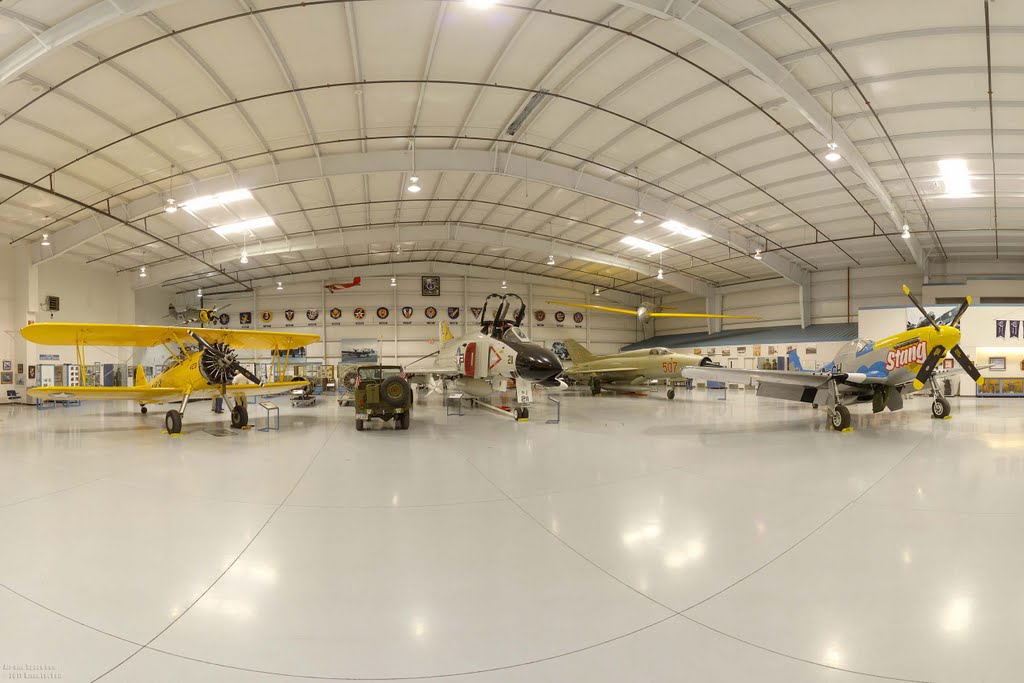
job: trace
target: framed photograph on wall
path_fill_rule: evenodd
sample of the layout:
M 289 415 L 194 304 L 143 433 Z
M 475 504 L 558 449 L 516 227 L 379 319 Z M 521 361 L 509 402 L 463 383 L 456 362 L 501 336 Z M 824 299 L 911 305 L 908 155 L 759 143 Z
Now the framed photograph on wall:
M 1006 371 L 1006 357 L 990 357 L 989 360 L 991 370 L 1000 371 Z
M 11 371 L 12 369 L 12 361 L 8 360 L 3 360 L 2 365 L 2 370 L 5 371 Z
M 946 358 L 943 362 L 943 369 L 954 369 L 954 359 L 950 358 Z
M 0 374 L 0 384 L 13 384 L 13 372 L 9 371 L 2 371 Z
M 421 296 L 440 296 L 441 291 L 440 280 L 440 275 L 421 276 Z

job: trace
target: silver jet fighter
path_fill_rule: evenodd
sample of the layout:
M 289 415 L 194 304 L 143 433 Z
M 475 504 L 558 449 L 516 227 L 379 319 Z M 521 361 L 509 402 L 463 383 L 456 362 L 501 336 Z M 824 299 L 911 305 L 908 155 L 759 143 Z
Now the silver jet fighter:
M 471 332 L 460 338 L 454 338 L 446 323 L 441 323 L 441 348 L 435 353 L 411 363 L 407 370 L 413 376 L 429 376 L 432 390 L 436 390 L 438 381 L 451 383 L 455 389 L 477 399 L 488 399 L 492 394 L 506 390 L 509 379 L 515 382 L 517 404 L 511 414 L 518 422 L 529 418 L 529 405 L 533 403 L 533 385 L 537 384 L 560 389 L 565 385 L 556 379 L 563 369 L 558 357 L 550 350 L 531 342 L 521 327 L 526 311 L 525 302 L 515 294 L 504 295 L 492 294 L 486 299 L 481 316 L 482 324 L 479 330 Z M 416 368 L 416 364 L 432 356 L 436 357 L 432 367 Z M 507 318 L 513 299 L 518 301 L 518 308 L 511 319 Z M 493 317 L 488 318 L 488 306 L 494 299 L 496 304 Z M 482 400 L 481 405 L 494 408 Z

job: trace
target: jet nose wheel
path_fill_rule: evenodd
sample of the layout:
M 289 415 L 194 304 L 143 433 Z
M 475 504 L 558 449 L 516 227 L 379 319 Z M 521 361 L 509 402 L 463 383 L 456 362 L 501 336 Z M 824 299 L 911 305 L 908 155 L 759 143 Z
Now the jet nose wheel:
M 829 424 L 834 431 L 843 431 L 851 427 L 851 415 L 848 408 L 843 405 L 836 405 L 833 409 L 829 411 Z
M 947 399 L 943 397 L 937 397 L 932 404 L 932 417 L 936 419 L 943 419 L 951 414 L 951 407 Z
M 176 410 L 171 410 L 167 412 L 165 419 L 165 425 L 168 434 L 177 434 L 181 432 L 182 424 L 182 417 L 180 412 Z

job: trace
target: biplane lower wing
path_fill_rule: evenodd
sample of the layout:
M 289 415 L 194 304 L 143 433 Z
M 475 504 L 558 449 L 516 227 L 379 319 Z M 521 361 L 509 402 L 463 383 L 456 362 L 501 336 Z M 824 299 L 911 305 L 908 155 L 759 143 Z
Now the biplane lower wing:
M 182 398 L 182 390 L 175 388 L 131 387 L 89 387 L 67 386 L 50 386 L 29 388 L 28 395 L 46 400 L 129 400 L 141 403 L 156 403 Z

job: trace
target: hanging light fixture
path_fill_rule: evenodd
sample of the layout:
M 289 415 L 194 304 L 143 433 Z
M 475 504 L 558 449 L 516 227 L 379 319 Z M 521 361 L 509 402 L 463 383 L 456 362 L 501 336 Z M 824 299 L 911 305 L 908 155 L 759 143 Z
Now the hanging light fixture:
M 761 261 L 762 259 L 762 253 L 760 249 L 757 249 L 752 257 L 756 260 Z
M 247 264 L 249 261 L 247 254 L 247 253 L 244 249 L 241 253 L 240 262 L 242 264 Z
M 283 287 L 283 283 L 280 281 L 278 281 L 277 284 L 277 290 L 280 291 L 284 289 Z
M 664 280 L 664 272 L 662 268 L 658 268 L 656 279 L 659 280 Z
M 842 157 L 838 150 L 838 145 L 835 141 L 834 136 L 834 127 L 835 123 L 834 114 L 834 105 L 835 89 L 831 93 L 830 116 L 830 139 L 827 145 L 829 151 L 825 155 L 826 160 L 833 163 L 839 161 Z
M 552 266 L 556 265 L 555 264 L 555 258 L 553 254 L 549 254 L 547 262 L 547 265 Z
M 901 235 L 902 239 L 909 240 L 911 236 L 909 224 L 903 224 L 903 231 Z
M 202 295 L 202 290 L 200 287 L 197 292 L 197 297 L 202 298 L 203 294 Z
M 395 287 L 397 286 L 396 277 L 392 276 L 390 280 L 390 285 L 391 287 Z
M 636 216 L 632 223 L 638 225 L 642 225 L 646 222 L 643 217 L 643 212 L 639 210 L 635 211 Z
M 140 267 L 139 278 L 143 278 L 147 277 L 146 266 L 142 266 Z
M 600 291 L 601 291 L 599 287 L 595 285 L 593 295 L 599 297 L 600 295 Z
M 507 281 L 503 280 L 501 285 L 501 289 L 507 289 Z
M 166 213 L 173 213 L 177 212 L 178 208 L 176 201 L 172 198 L 168 198 L 164 209 Z
M 408 191 L 412 193 L 416 193 L 420 192 L 422 188 L 418 185 L 419 177 L 417 176 L 410 176 L 410 184 L 407 188 Z
M 50 243 L 48 239 L 48 234 L 44 233 L 43 238 L 41 242 L 41 246 L 50 246 Z

